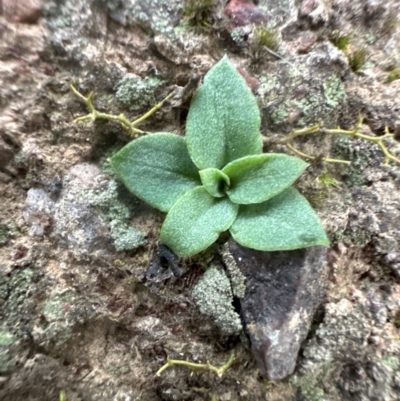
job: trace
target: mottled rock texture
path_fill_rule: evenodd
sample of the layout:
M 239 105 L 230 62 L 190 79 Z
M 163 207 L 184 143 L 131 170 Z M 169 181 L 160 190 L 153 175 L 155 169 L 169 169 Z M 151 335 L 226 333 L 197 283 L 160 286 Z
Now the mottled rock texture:
M 110 248 L 112 242 L 118 251 L 135 249 L 145 243 L 145 234 L 128 225 L 127 222 L 131 215 L 129 208 L 122 203 L 118 198 L 117 184 L 103 175 L 98 167 L 92 164 L 85 163 L 73 166 L 64 181 L 58 199 L 54 202 L 45 190 L 39 188 L 29 190 L 25 206 L 24 219 L 29 226 L 32 235 L 41 236 L 48 234 L 57 239 L 59 246 L 72 250 L 76 255 L 82 255 L 93 252 L 102 252 Z
M 357 138 L 314 135 L 297 138 L 295 145 L 304 152 L 318 156 L 297 186 L 314 204 L 330 236 L 328 291 L 298 356 L 295 372 L 283 381 L 267 385 L 260 379 L 255 359 L 238 337 L 225 339 L 213 320 L 202 315 L 191 299 L 191 293 L 208 266 L 223 264 L 215 247 L 197 257 L 178 261 L 179 274 L 161 268 L 162 281 L 148 287 L 141 282 L 158 249 L 158 235 L 164 216 L 127 193 L 109 175 L 92 179 L 99 192 L 71 174 L 71 167 L 90 162 L 108 173 L 106 159 L 131 139 L 117 124 L 98 122 L 79 126 L 72 121 L 88 111 L 72 93 L 68 84 L 73 83 L 86 95 L 93 90 L 95 107 L 104 112 L 124 113 L 132 120 L 173 91 L 179 94 L 139 127 L 148 132 L 168 131 L 184 135 L 186 115 L 193 93 L 203 76 L 225 54 L 242 70 L 257 96 L 263 119 L 261 131 L 266 141 L 265 151 L 292 153 L 278 143 L 292 130 L 323 119 L 326 127 L 353 128 L 359 114 L 364 115 L 363 134 L 381 136 L 386 126 L 393 132 L 400 123 L 400 79 L 389 80 L 400 64 L 400 0 L 287 0 L 231 1 L 238 11 L 255 10 L 259 28 L 274 28 L 280 38 L 276 57 L 258 45 L 253 24 L 234 26 L 224 11 L 228 1 L 214 0 L 208 9 L 204 0 L 167 1 L 163 0 L 49 0 L 42 3 L 42 18 L 32 7 L 37 0 L 3 0 L 0 26 L 0 401 L 55 401 L 65 392 L 68 401 L 204 400 L 213 398 L 226 401 L 260 400 L 303 401 L 399 401 L 400 384 L 400 290 L 399 165 L 383 166 L 383 153 L 377 145 Z M 180 367 L 168 369 L 160 378 L 153 377 L 168 357 L 222 366 L 235 348 L 236 361 L 222 378 Z M 337 34 L 350 37 L 351 49 L 366 49 L 367 59 L 359 71 L 352 71 L 345 52 L 335 47 L 331 38 Z M 116 193 L 133 215 L 118 227 L 108 210 Z M 235 267 L 227 270 L 234 296 L 241 298 L 246 282 Z M 148 234 L 148 245 L 126 251 L 133 226 Z M 54 214 L 41 213 L 51 204 L 66 207 L 60 217 L 64 224 L 55 225 Z M 352 161 L 351 167 L 323 163 L 317 158 L 328 155 Z M 322 185 L 320 178 L 323 171 L 340 182 L 340 187 Z M 400 143 L 393 140 L 386 143 L 393 154 L 400 155 Z M 96 220 L 102 229 L 85 234 L 86 224 Z M 117 92 L 124 81 L 130 83 L 119 102 Z M 126 208 L 111 208 L 114 214 L 126 216 Z M 151 92 L 150 78 L 163 83 Z M 139 90 L 146 84 L 141 97 L 129 90 Z M 64 190 L 78 196 L 64 199 Z M 27 197 L 30 217 L 24 218 Z M 115 237 L 125 252 L 117 252 Z M 83 196 L 91 194 L 91 208 Z

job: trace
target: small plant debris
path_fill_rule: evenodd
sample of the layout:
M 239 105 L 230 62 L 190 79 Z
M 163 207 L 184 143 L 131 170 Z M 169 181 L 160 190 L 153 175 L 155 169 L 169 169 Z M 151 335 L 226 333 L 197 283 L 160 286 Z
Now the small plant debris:
M 312 126 L 297 130 L 294 130 L 284 139 L 280 143 L 284 145 L 294 153 L 303 158 L 310 160 L 316 160 L 318 156 L 312 156 L 301 151 L 294 147 L 293 142 L 294 139 L 300 136 L 317 133 L 321 133 L 333 135 L 342 135 L 364 139 L 379 146 L 384 154 L 385 158 L 385 164 L 388 165 L 391 161 L 393 162 L 400 163 L 400 158 L 391 153 L 385 144 L 385 141 L 396 140 L 396 130 L 392 134 L 387 126 L 385 129 L 385 134 L 382 136 L 372 136 L 361 133 L 363 125 L 363 119 L 360 114 L 357 125 L 352 129 L 346 130 L 339 127 L 334 129 L 328 129 L 324 127 L 322 121 Z M 351 165 L 351 162 L 339 159 L 334 159 L 327 157 L 321 159 L 326 162 Z
M 213 13 L 214 4 L 213 0 L 185 0 L 184 4 L 182 21 L 190 26 L 197 28 L 201 30 L 210 30 L 214 24 Z
M 230 368 L 233 363 L 235 359 L 235 354 L 232 350 L 230 357 L 226 363 L 222 366 L 218 368 L 210 364 L 209 360 L 204 364 L 195 363 L 182 360 L 176 360 L 167 358 L 167 363 L 164 365 L 157 371 L 156 376 L 160 376 L 162 372 L 163 372 L 168 368 L 172 366 L 183 366 L 193 370 L 207 370 L 216 374 L 221 378 L 225 372 Z
M 281 39 L 280 33 L 276 29 L 268 28 L 261 26 L 257 26 L 254 28 L 255 42 L 256 47 L 266 47 L 274 52 L 278 50 L 280 45 Z

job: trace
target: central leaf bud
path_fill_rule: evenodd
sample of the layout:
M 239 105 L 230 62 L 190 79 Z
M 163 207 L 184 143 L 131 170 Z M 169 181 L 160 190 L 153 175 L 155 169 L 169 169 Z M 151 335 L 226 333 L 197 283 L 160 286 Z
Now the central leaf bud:
M 199 174 L 202 182 L 203 186 L 210 195 L 214 197 L 222 197 L 226 195 L 226 191 L 230 188 L 230 180 L 228 176 L 220 170 L 213 168 L 208 168 L 206 169 L 200 170 Z

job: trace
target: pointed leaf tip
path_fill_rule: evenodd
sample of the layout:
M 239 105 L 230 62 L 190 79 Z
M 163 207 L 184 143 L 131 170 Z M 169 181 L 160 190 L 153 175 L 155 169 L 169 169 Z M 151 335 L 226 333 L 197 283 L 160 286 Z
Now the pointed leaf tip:
M 198 89 L 193 98 L 187 119 L 186 132 L 189 152 L 194 162 L 200 170 L 208 168 L 222 169 L 229 162 L 248 155 L 262 153 L 262 139 L 259 131 L 261 122 L 259 109 L 255 98 L 244 79 L 226 57 L 225 57 L 211 68 L 204 78 L 204 84 Z

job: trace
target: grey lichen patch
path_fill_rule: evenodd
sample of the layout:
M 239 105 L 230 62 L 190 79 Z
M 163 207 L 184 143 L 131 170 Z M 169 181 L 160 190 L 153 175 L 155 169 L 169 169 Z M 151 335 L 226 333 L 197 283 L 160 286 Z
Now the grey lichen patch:
M 245 296 L 246 286 L 245 281 L 246 283 L 246 278 L 238 267 L 236 262 L 234 258 L 231 254 L 229 250 L 229 246 L 228 242 L 223 245 L 222 250 L 222 256 L 228 272 L 232 288 L 233 295 L 238 298 L 242 298 Z
M 239 315 L 235 311 L 232 304 L 233 297 L 229 280 L 223 270 L 213 266 L 208 269 L 195 287 L 192 292 L 192 297 L 195 303 L 199 308 L 202 313 L 212 318 L 224 334 L 229 335 L 238 335 L 242 330 L 242 326 Z
M 346 62 L 342 53 L 331 44 L 323 44 L 316 48 L 315 51 L 303 56 L 298 56 L 292 61 L 280 61 L 277 65 L 277 71 L 259 77 L 261 83 L 258 93 L 262 101 L 262 112 L 267 122 L 268 129 L 272 131 L 305 126 L 313 124 L 322 119 L 326 127 L 334 127 L 338 125 L 339 118 L 347 100 L 342 80 L 346 70 Z
M 51 217 L 54 211 L 54 203 L 43 189 L 37 188 L 31 188 L 28 192 L 25 204 L 25 210 L 23 214 L 26 223 L 29 225 L 31 234 L 37 236 L 43 236 L 48 229 L 50 228 L 51 224 Z
M 397 338 L 393 338 L 393 333 L 385 318 L 380 325 L 373 317 L 376 313 L 377 304 L 376 299 L 371 301 L 371 294 L 367 295 L 360 290 L 357 294 L 357 302 L 343 299 L 336 303 L 328 303 L 325 308 L 324 320 L 317 329 L 314 336 L 305 344 L 303 354 L 300 360 L 298 372 L 291 382 L 299 388 L 299 393 L 311 400 L 336 399 L 353 399 L 355 394 L 360 399 L 397 400 L 398 389 L 396 381 L 398 369 L 400 365 L 398 355 L 399 346 Z M 367 347 L 368 344 L 380 345 L 377 347 Z M 326 397 L 317 398 L 324 395 L 323 389 Z M 329 384 L 335 381 L 335 385 Z M 385 308 L 383 302 L 381 306 Z
M 93 206 L 97 207 L 99 211 L 111 221 L 125 220 L 130 218 L 130 212 L 128 208 L 123 203 L 118 200 L 118 184 L 113 180 L 110 181 L 102 177 L 104 179 L 98 180 L 98 186 L 94 189 L 87 192 L 86 197 L 90 202 Z
M 55 292 L 48 297 L 42 308 L 42 315 L 44 319 L 37 325 L 33 331 L 33 337 L 36 343 L 48 350 L 56 348 L 63 349 L 71 338 L 76 327 L 85 323 L 91 315 L 91 306 L 75 292 L 71 290 L 66 290 L 61 292 Z
M 375 168 L 378 167 L 384 163 L 384 156 L 379 147 L 372 143 L 361 139 L 354 139 L 344 136 L 336 136 L 333 142 L 332 153 L 333 157 L 340 159 L 351 161 L 351 167 L 341 167 L 341 171 L 346 184 L 350 187 L 357 187 L 369 184 L 370 182 L 368 176 L 371 168 Z
M 247 39 L 247 38 L 251 31 L 251 27 L 247 26 L 243 27 L 237 27 L 233 29 L 230 35 L 234 43 L 238 46 L 245 46 Z
M 129 220 L 131 216 L 131 211 L 119 198 L 117 183 L 101 173 L 97 166 L 89 164 L 81 164 L 73 167 L 64 181 L 62 193 L 57 201 L 53 201 L 43 189 L 29 189 L 24 214 L 24 218 L 31 230 L 32 234 L 41 236 L 47 234 L 56 238 L 61 246 L 72 250 L 77 255 L 84 255 L 91 252 L 107 250 L 113 241 L 117 251 L 132 250 L 146 243 L 146 234 L 139 231 L 129 225 Z
M 1 306 L 0 311 L 0 373 L 8 373 L 13 370 L 19 357 L 21 357 L 23 353 L 21 340 L 27 340 L 29 337 L 28 333 L 32 331 L 32 316 L 35 316 L 35 310 L 36 306 L 32 296 L 35 290 L 35 286 L 32 282 L 34 272 L 30 269 L 25 269 L 21 271 L 17 270 L 12 273 L 11 277 L 0 275 L 0 302 Z
M 18 271 L 9 278 L 0 276 L 0 298 L 2 302 L 2 305 L 0 317 L 4 317 L 7 316 L 7 321 L 12 324 L 18 321 L 23 317 L 21 313 L 25 312 L 29 314 L 33 312 L 34 304 L 28 296 L 29 291 L 34 273 L 31 269 L 25 269 L 21 271 Z
M 391 175 L 397 170 L 384 166 L 380 168 L 372 168 L 366 167 L 362 172 L 368 180 L 369 185 L 344 188 L 342 194 L 342 206 L 337 198 L 330 200 L 323 216 L 328 225 L 333 240 L 358 247 L 362 247 L 370 243 L 374 246 L 376 253 L 387 254 L 389 265 L 391 265 L 389 254 L 397 254 L 400 244 L 400 223 L 398 217 L 400 210 L 400 203 L 398 195 L 398 184 Z
M 111 223 L 112 230 L 111 235 L 114 241 L 114 245 L 117 251 L 125 251 L 135 249 L 145 244 L 146 242 L 146 234 L 140 231 L 121 222 L 114 221 L 114 223 Z
M 296 389 L 300 390 L 302 395 L 306 397 L 310 401 L 324 401 L 326 398 L 326 394 L 321 385 L 323 381 L 327 376 L 327 372 L 329 372 L 329 366 L 332 368 L 331 364 L 317 371 L 304 375 L 295 374 L 291 377 L 289 381 L 290 385 Z
M 183 2 L 166 2 L 163 0 L 130 0 L 126 1 L 116 0 L 108 0 L 107 4 L 110 10 L 110 14 L 111 18 L 125 26 L 139 26 L 150 33 L 160 33 L 172 39 L 175 38 L 174 26 L 179 22 L 183 7 Z
M 74 303 L 75 295 L 72 291 L 68 291 L 60 294 L 57 294 L 52 297 L 44 304 L 43 309 L 43 315 L 47 321 L 47 322 L 51 322 L 59 320 L 63 320 L 67 314 L 66 307 L 67 304 Z
M 123 106 L 130 111 L 136 112 L 150 106 L 154 105 L 155 101 L 154 91 L 163 83 L 157 78 L 147 77 L 143 79 L 132 74 L 126 74 L 118 84 L 118 88 L 116 93 L 116 97 Z
M 107 180 L 102 183 L 100 187 L 94 190 L 88 192 L 88 198 L 94 206 L 98 208 L 106 219 L 108 220 L 111 228 L 111 236 L 114 241 L 114 245 L 117 251 L 122 251 L 135 249 L 145 244 L 146 242 L 146 234 L 128 225 L 126 221 L 130 218 L 131 214 L 129 208 L 118 199 L 118 186 L 115 180 L 108 181 Z
M 344 86 L 341 80 L 336 76 L 332 76 L 326 80 L 323 84 L 323 88 L 326 101 L 327 105 L 335 108 L 346 100 L 346 94 Z
M 325 80 L 321 79 L 322 90 L 318 91 L 314 88 L 307 93 L 302 99 L 293 101 L 293 104 L 297 110 L 301 117 L 297 121 L 298 126 L 304 126 L 311 122 L 314 115 L 322 116 L 328 114 L 329 110 L 333 111 L 342 104 L 344 104 L 346 100 L 346 95 L 343 84 L 339 77 L 334 75 Z
M 282 29 L 293 24 L 297 21 L 298 17 L 298 11 L 294 0 L 282 0 L 278 1 L 272 0 L 261 0 L 258 4 L 259 8 L 268 16 L 268 25 L 278 26 Z
M 339 303 L 331 303 L 326 306 L 326 311 L 327 315 L 322 325 L 317 329 L 315 338 L 309 341 L 304 352 L 305 359 L 302 364 L 301 370 L 305 373 L 309 373 L 321 368 L 327 364 L 339 359 L 348 360 L 360 358 L 366 351 L 366 345 L 370 336 L 371 326 L 367 316 L 362 313 L 362 311 L 352 306 L 351 302 L 346 299 L 342 299 Z

